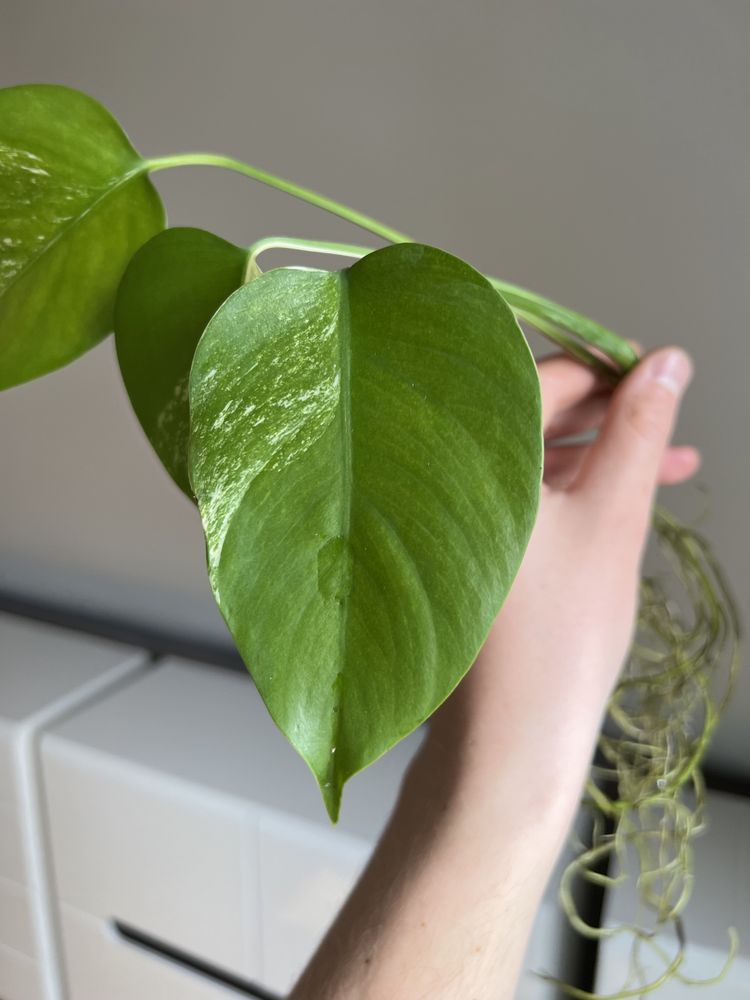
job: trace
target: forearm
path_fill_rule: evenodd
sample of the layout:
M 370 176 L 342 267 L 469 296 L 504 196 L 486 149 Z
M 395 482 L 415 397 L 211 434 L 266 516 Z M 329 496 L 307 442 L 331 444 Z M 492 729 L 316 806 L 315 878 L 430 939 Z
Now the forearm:
M 580 789 L 576 775 L 567 787 L 545 794 L 535 762 L 530 763 L 522 747 L 498 760 L 492 748 L 466 734 L 447 747 L 436 727 L 410 768 L 393 814 L 367 869 L 289 1000 L 462 1000 L 509 1000 L 513 997 L 521 963 L 537 907 L 574 812 Z
M 545 476 L 537 521 L 518 576 L 473 668 L 431 722 L 429 738 L 410 770 L 392 818 L 364 874 L 290 1000 L 512 1000 L 535 912 L 575 812 L 606 703 L 631 641 L 638 590 L 639 568 L 656 483 L 684 481 L 696 470 L 698 457 L 693 449 L 667 449 L 679 398 L 690 377 L 690 362 L 680 351 L 666 350 L 644 359 L 607 400 L 589 373 L 562 357 L 540 363 L 546 443 Z M 568 436 L 599 431 L 593 445 L 571 449 L 554 447 Z

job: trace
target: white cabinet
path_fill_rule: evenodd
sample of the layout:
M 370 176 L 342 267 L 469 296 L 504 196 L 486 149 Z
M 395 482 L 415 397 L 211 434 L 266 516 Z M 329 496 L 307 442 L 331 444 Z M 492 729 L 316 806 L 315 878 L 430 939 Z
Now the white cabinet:
M 200 1000 L 233 994 L 214 977 L 172 959 L 173 952 L 230 979 L 234 977 L 267 993 L 285 995 L 307 961 L 363 867 L 395 801 L 401 777 L 421 738 L 415 734 L 346 785 L 340 823 L 332 828 L 309 770 L 274 726 L 249 678 L 243 674 L 169 659 L 126 686 L 46 732 L 41 744 L 48 817 L 70 1000 Z M 556 972 L 567 946 L 563 922 L 551 901 L 545 901 L 530 950 L 529 963 Z M 519 1000 L 550 1000 L 554 992 L 528 973 L 519 992 Z M 118 924 L 162 949 L 161 955 L 117 934 Z
M 55 925 L 44 820 L 44 801 L 38 773 L 38 742 L 45 728 L 97 695 L 144 668 L 145 654 L 7 615 L 0 615 L 0 996 L 5 1000 L 58 1000 L 62 997 L 58 941 Z
M 208 982 L 116 936 L 116 922 L 229 974 L 283 994 L 311 953 L 365 861 L 394 801 L 402 772 L 419 740 L 413 736 L 348 787 L 340 826 L 331 829 L 309 770 L 274 726 L 248 676 L 171 659 L 142 678 L 44 734 L 42 753 L 49 825 L 71 1000 L 100 1000 L 101 996 L 160 997 L 170 995 L 165 984 L 167 972 L 184 992 L 200 984 L 199 996 L 207 995 Z M 111 957 L 95 961 L 94 953 Z
M 274 726 L 249 678 L 242 673 L 171 659 L 153 663 L 146 653 L 0 614 L 0 1000 L 213 1000 L 239 995 L 232 983 L 256 987 L 260 995 L 284 995 L 301 971 L 362 870 L 395 802 L 401 778 L 422 737 L 413 735 L 346 786 L 340 824 L 330 825 L 309 769 Z M 560 973 L 572 942 L 553 899 L 557 873 L 538 916 L 526 966 Z M 519 989 L 518 1000 L 551 1000 L 555 992 L 528 970 Z

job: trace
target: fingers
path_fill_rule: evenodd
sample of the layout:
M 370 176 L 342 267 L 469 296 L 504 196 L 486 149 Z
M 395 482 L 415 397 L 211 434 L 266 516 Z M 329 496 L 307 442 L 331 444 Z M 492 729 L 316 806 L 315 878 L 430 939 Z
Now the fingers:
M 599 374 L 565 355 L 554 355 L 540 362 L 538 368 L 541 386 L 543 414 L 543 425 L 546 430 L 560 414 L 579 403 L 590 394 L 604 391 L 607 387 L 607 382 Z
M 660 469 L 658 481 L 660 485 L 674 485 L 682 483 L 691 478 L 699 470 L 701 463 L 700 452 L 695 448 L 688 446 L 679 446 L 668 449 L 664 456 Z
M 665 348 L 646 356 L 617 388 L 600 433 L 585 459 L 572 490 L 583 500 L 609 507 L 617 524 L 629 522 L 636 533 L 645 530 L 665 451 L 671 435 L 681 397 L 692 375 L 692 366 L 687 354 L 676 348 Z
M 591 445 L 560 445 L 548 446 L 545 451 L 544 470 L 544 481 L 552 490 L 567 490 L 574 484 L 588 456 Z M 667 449 L 663 456 L 658 475 L 658 484 L 663 485 L 673 485 L 685 482 L 695 474 L 700 466 L 700 454 L 695 448 L 687 446 L 675 446 Z
M 539 364 L 539 371 L 545 410 L 544 429 L 545 439 L 549 440 L 576 435 L 600 428 L 611 400 L 613 389 L 608 382 L 563 353 L 549 356 Z M 630 339 L 628 342 L 638 355 L 642 355 L 642 344 Z
M 550 441 L 585 433 L 589 431 L 598 429 L 602 424 L 611 400 L 612 389 L 596 392 L 584 397 L 572 406 L 557 413 L 551 418 L 544 432 L 545 440 Z

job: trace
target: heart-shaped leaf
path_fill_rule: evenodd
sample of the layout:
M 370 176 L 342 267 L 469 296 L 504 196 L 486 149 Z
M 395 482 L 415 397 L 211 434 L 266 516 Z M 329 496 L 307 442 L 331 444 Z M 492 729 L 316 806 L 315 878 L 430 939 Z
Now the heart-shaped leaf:
M 147 239 L 164 227 L 162 203 L 146 175 L 146 165 L 114 119 L 99 103 L 77 91 L 53 85 L 27 85 L 0 90 L 0 389 L 40 376 L 73 360 L 111 332 L 116 289 L 130 256 Z
M 133 407 L 146 434 L 165 467 L 180 488 L 192 499 L 187 466 L 189 427 L 188 378 L 196 346 L 208 321 L 225 299 L 243 283 L 248 252 L 208 232 L 191 228 L 167 229 L 147 242 L 134 256 L 123 277 L 117 296 L 115 315 L 115 338 L 120 369 Z
M 212 318 L 198 346 L 190 378 L 191 478 L 206 532 L 209 573 L 217 601 L 274 720 L 313 769 L 332 819 L 337 817 L 343 783 L 418 726 L 446 698 L 473 663 L 517 571 L 536 515 L 542 460 L 540 400 L 536 364 L 509 307 L 483 276 L 463 262 L 435 248 L 406 243 L 375 251 L 342 272 L 275 269 L 235 292 Z

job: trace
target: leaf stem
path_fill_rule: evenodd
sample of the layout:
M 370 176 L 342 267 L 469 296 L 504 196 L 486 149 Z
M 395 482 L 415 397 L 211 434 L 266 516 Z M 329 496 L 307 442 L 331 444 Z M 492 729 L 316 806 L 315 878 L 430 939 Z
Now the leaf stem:
M 150 172 L 182 166 L 212 166 L 227 169 L 244 175 L 322 209 L 393 243 L 411 242 L 410 238 L 396 230 L 370 217 L 327 197 L 236 159 L 217 154 L 199 152 L 170 155 L 144 161 L 145 169 Z
M 492 284 L 513 307 L 527 312 L 529 316 L 544 320 L 573 334 L 605 354 L 619 367 L 626 371 L 630 370 L 638 361 L 638 355 L 629 343 L 618 335 L 590 319 L 584 316 L 528 290 L 493 277 L 488 277 Z
M 258 240 L 248 248 L 248 261 L 246 271 L 246 282 L 262 272 L 257 262 L 260 255 L 272 249 L 283 249 L 347 257 L 360 259 L 373 249 L 356 245 L 323 241 L 317 241 L 291 237 L 279 236 L 273 236 Z
M 604 377 L 609 383 L 618 384 L 622 373 L 577 341 L 564 329 L 547 321 L 537 313 L 527 311 L 510 302 L 508 302 L 517 319 L 526 322 L 546 338 L 560 347 L 574 358 Z
M 584 347 L 578 347 L 570 340 L 569 333 L 602 352 L 624 373 L 637 364 L 637 354 L 625 340 L 591 320 L 527 290 L 493 277 L 487 277 L 518 315 L 523 311 L 526 321 L 532 323 L 541 333 L 561 346 L 579 360 L 593 367 L 602 367 L 601 359 Z M 392 243 L 414 242 L 411 237 L 332 199 L 232 157 L 212 153 L 194 152 L 159 157 L 143 161 L 143 170 L 151 172 L 183 166 L 212 166 L 234 171 L 322 209 Z M 349 245 L 274 237 L 271 242 L 261 241 L 251 249 L 252 256 L 248 266 L 248 276 L 253 273 L 257 256 L 272 246 L 357 257 L 369 253 L 371 249 Z

